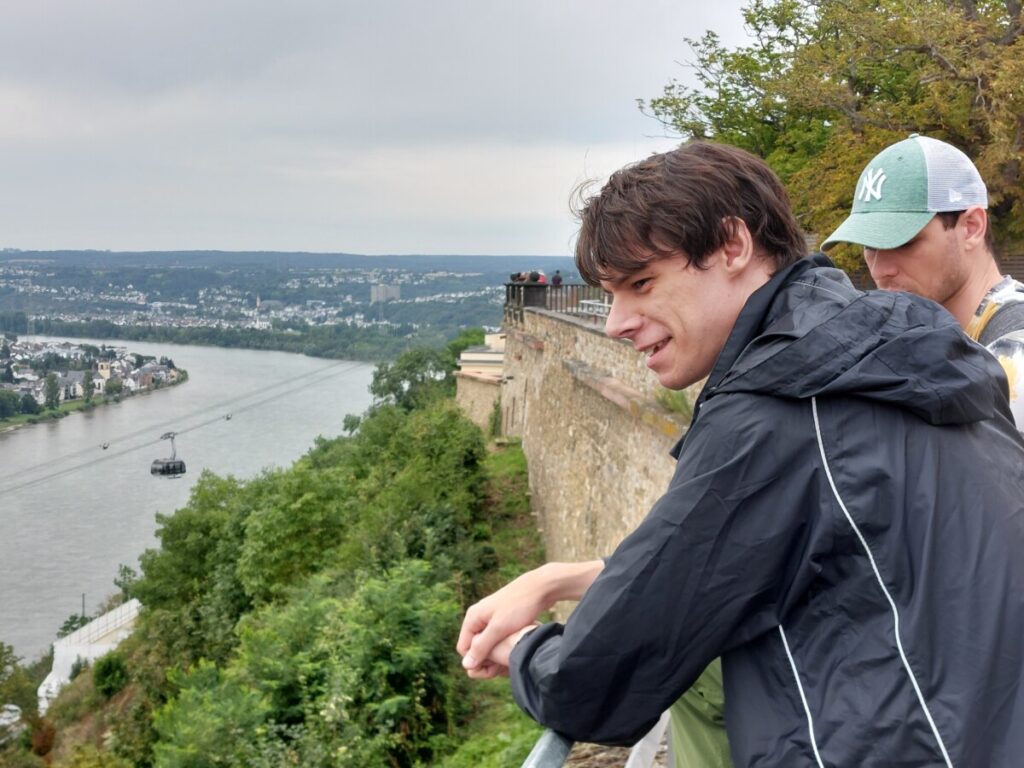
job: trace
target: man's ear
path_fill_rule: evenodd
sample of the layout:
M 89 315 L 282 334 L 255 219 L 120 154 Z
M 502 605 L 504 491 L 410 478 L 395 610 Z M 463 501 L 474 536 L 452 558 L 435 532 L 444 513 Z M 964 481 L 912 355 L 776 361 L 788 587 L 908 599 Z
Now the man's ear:
M 756 254 L 754 240 L 745 222 L 740 217 L 729 217 L 723 220 L 729 232 L 728 238 L 720 252 L 723 266 L 728 273 L 743 273 L 754 260 Z
M 979 206 L 974 206 L 964 211 L 959 217 L 958 225 L 963 227 L 964 239 L 966 245 L 973 248 L 983 248 L 985 244 L 985 236 L 989 225 L 987 211 Z

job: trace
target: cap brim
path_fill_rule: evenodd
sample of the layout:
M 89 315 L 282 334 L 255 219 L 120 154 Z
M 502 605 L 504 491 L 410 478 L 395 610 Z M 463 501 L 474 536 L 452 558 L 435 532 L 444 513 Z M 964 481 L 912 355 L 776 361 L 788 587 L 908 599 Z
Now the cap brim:
M 853 213 L 823 242 L 821 248 L 825 250 L 840 242 L 852 243 L 875 249 L 888 249 L 900 247 L 913 238 L 936 215 L 932 212 L 908 212 L 874 211 L 873 212 Z

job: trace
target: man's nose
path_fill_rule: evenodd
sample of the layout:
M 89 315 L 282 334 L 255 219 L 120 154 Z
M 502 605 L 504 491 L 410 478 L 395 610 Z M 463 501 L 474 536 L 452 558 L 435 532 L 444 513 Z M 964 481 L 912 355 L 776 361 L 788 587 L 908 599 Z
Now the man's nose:
M 629 306 L 629 302 L 613 298 L 606 320 L 604 329 L 607 336 L 614 338 L 629 338 L 638 329 L 641 317 Z
M 864 258 L 872 277 L 876 279 L 880 276 L 892 276 L 898 271 L 896 259 L 892 258 L 892 252 L 887 250 L 864 248 Z

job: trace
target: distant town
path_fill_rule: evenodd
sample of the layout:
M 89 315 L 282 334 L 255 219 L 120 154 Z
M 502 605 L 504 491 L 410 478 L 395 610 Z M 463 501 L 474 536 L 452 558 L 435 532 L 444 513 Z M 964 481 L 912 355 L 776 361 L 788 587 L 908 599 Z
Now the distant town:
M 159 288 L 141 289 L 131 283 L 82 286 L 58 282 L 59 274 L 51 267 L 7 263 L 0 266 L 0 293 L 12 293 L 25 299 L 24 303 L 47 311 L 51 318 L 66 321 L 108 320 L 118 325 L 145 324 L 176 327 L 205 326 L 224 328 L 270 328 L 275 321 L 315 325 L 343 323 L 360 327 L 395 325 L 381 306 L 375 315 L 370 307 L 388 302 L 394 305 L 459 304 L 475 298 L 498 307 L 504 295 L 500 285 L 451 290 L 466 281 L 483 276 L 479 274 L 436 272 L 418 274 L 395 270 L 325 270 L 287 278 L 272 291 L 283 298 L 265 298 L 240 284 L 170 290 Z M 366 287 L 361 291 L 353 291 L 354 286 Z M 403 298 L 403 285 L 409 295 Z M 433 289 L 425 294 L 424 287 Z
M 386 256 L 261 252 L 185 252 L 28 251 L 0 248 L 0 333 L 128 341 L 135 340 L 286 351 L 316 356 L 371 361 L 389 360 L 412 346 L 440 346 L 467 328 L 497 329 L 502 322 L 505 287 L 512 274 L 530 270 L 562 271 L 569 283 L 575 274 L 569 258 L 496 256 Z
M 54 342 L 24 341 L 5 336 L 0 343 L 0 419 L 20 414 L 36 414 L 47 408 L 55 408 L 66 401 L 79 400 L 90 402 L 98 395 L 116 397 L 153 389 L 179 382 L 184 375 L 168 357 L 158 359 L 129 352 L 126 347 Z
M 277 271 L 261 267 L 154 266 L 145 264 L 119 266 L 67 264 L 59 260 L 17 259 L 9 250 L 0 262 L 0 309 L 24 311 L 29 319 L 42 315 L 54 320 L 77 322 L 104 320 L 120 325 L 270 329 L 275 326 L 344 324 L 359 327 L 372 327 L 427 324 L 448 318 L 453 309 L 470 324 L 499 325 L 507 272 L 433 269 L 416 270 L 405 267 L 307 267 L 290 265 Z

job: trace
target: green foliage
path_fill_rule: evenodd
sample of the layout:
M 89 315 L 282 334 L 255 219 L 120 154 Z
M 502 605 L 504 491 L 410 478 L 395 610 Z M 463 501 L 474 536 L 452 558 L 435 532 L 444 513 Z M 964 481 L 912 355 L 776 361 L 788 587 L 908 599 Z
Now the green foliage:
M 64 321 L 53 318 L 41 318 L 34 321 L 35 331 L 42 334 L 58 336 L 129 340 L 263 350 L 279 350 L 317 357 L 372 361 L 390 359 L 404 351 L 425 344 L 441 344 L 445 338 L 439 331 L 419 330 L 409 323 L 387 328 L 367 328 L 344 324 L 261 330 L 245 328 L 221 328 L 210 326 L 189 326 L 185 327 L 137 325 L 125 326 L 102 320 L 83 322 Z M 0 329 L 4 317 L 0 312 Z
M 335 589 L 327 575 L 318 575 L 295 591 L 288 602 L 278 606 L 269 606 L 243 618 L 238 629 L 240 640 L 238 652 L 233 664 L 239 675 L 267 697 L 276 722 L 289 726 L 301 724 L 307 715 L 316 712 L 314 704 L 322 697 L 328 672 L 329 652 L 321 638 L 326 625 L 342 607 L 342 601 L 332 593 Z
M 320 641 L 330 658 L 331 673 L 323 708 L 324 735 L 337 745 L 337 765 L 355 768 L 372 765 L 411 766 L 430 757 L 436 734 L 447 734 L 453 724 L 456 696 L 455 658 L 452 653 L 460 607 L 450 586 L 431 583 L 431 567 L 422 561 L 406 560 L 383 576 L 365 580 L 353 596 L 343 604 Z
M 672 390 L 664 388 L 659 388 L 655 395 L 655 399 L 661 406 L 674 413 L 681 414 L 688 422 L 692 416 L 693 405 L 686 390 Z
M 105 381 L 104 386 L 104 393 L 109 396 L 115 396 L 121 394 L 124 388 L 121 379 L 111 378 Z
M 82 386 L 83 388 L 84 398 L 87 403 L 91 403 L 94 396 L 94 375 L 92 370 L 86 370 L 83 375 Z
M 17 668 L 20 658 L 16 656 L 13 647 L 0 641 L 0 685 L 7 681 Z
M 405 410 L 422 409 L 441 399 L 453 397 L 455 390 L 455 380 L 454 375 L 459 355 L 470 346 L 482 344 L 484 340 L 483 328 L 465 329 L 442 350 L 428 347 L 414 348 L 403 353 L 392 363 L 382 363 L 375 370 L 370 390 L 379 404 L 395 405 Z
M 73 613 L 65 620 L 57 631 L 57 637 L 61 638 L 65 637 L 88 624 L 92 619 L 87 615 L 83 614 Z
M 750 44 L 727 50 L 712 32 L 689 42 L 698 85 L 695 89 L 672 81 L 661 96 L 643 104 L 645 109 L 686 138 L 711 138 L 741 146 L 765 158 L 784 179 L 806 230 L 826 236 L 848 212 L 859 173 L 870 158 L 888 144 L 915 131 L 949 141 L 962 149 L 976 161 L 989 187 L 991 211 L 999 241 L 1016 245 L 1024 238 L 1024 193 L 1020 184 L 1024 158 L 1024 97 L 1019 86 L 1024 76 L 1024 37 L 1017 2 L 955 3 L 944 0 L 750 0 L 743 11 L 744 24 L 754 38 Z M 860 258 L 852 249 L 838 254 L 848 268 L 859 267 Z
M 116 652 L 111 652 L 97 660 L 93 669 L 93 677 L 96 690 L 108 699 L 121 691 L 128 682 L 129 677 L 127 665 L 122 657 Z
M 78 674 L 71 682 L 63 687 L 60 694 L 47 711 L 46 716 L 57 728 L 66 727 L 93 712 L 102 702 L 103 698 L 97 694 L 91 674 Z
M 323 566 L 330 547 L 324 544 L 339 540 L 345 527 L 357 514 L 352 501 L 347 498 L 344 474 L 332 471 L 315 471 L 305 463 L 299 462 L 290 470 L 267 474 L 248 486 L 246 496 L 250 510 L 244 524 L 244 537 L 239 554 L 237 570 L 239 580 L 248 596 L 258 603 L 270 600 L 277 592 Z
M 6 768 L 47 768 L 49 764 L 40 757 L 27 750 L 22 746 L 16 743 L 0 748 L 0 764 Z
M 436 400 L 450 396 L 452 392 L 451 363 L 449 355 L 444 351 L 427 348 L 417 348 L 403 353 L 392 363 L 383 363 L 376 368 L 369 390 L 378 402 L 395 405 L 406 410 L 425 407 Z
M 476 346 L 484 344 L 485 340 L 485 334 L 483 328 L 469 328 L 463 330 L 452 340 L 447 344 L 446 349 L 449 355 L 453 365 L 464 350 L 472 346 Z
M 469 728 L 458 736 L 454 752 L 432 762 L 438 768 L 508 768 L 522 765 L 544 730 L 520 709 L 512 699 L 507 680 L 492 680 L 474 683 L 472 689 L 476 699 L 476 712 Z
M 45 386 L 44 390 L 45 394 L 44 407 L 53 410 L 58 408 L 60 401 L 60 389 L 58 379 L 55 373 L 50 372 L 45 378 Z
M 193 663 L 201 658 L 224 659 L 236 643 L 232 630 L 237 619 L 249 606 L 249 600 L 239 581 L 236 568 L 244 534 L 243 526 L 247 512 L 242 485 L 232 477 L 222 478 L 205 471 L 193 488 L 188 504 L 170 516 L 158 515 L 160 548 L 148 550 L 139 558 L 143 575 L 127 588 L 130 596 L 138 598 L 162 625 L 165 642 L 177 649 L 187 663 Z
M 0 390 L 0 419 L 5 419 L 20 413 L 21 399 L 16 393 L 6 390 Z
M 20 658 L 15 655 L 13 647 L 0 641 L 0 705 L 13 704 L 21 708 L 24 718 L 33 718 L 37 708 L 36 690 L 41 680 L 33 679 L 33 670 L 22 666 Z M 5 765 L 1 759 L 0 765 Z
M 490 437 L 495 438 L 499 437 L 502 432 L 502 410 L 500 396 L 495 401 L 489 418 L 488 429 Z
M 26 334 L 28 331 L 28 318 L 24 311 L 5 311 L 0 313 L 0 330 L 6 334 Z
M 114 578 L 114 583 L 120 590 L 123 600 L 130 599 L 133 586 L 138 580 L 139 576 L 135 569 L 125 564 L 119 564 L 118 571 L 118 576 Z
M 69 674 L 69 680 L 73 681 L 89 668 L 89 661 L 78 656 L 72 664 Z
M 179 695 L 155 714 L 154 725 L 159 738 L 154 748 L 154 765 L 158 768 L 206 768 L 218 765 L 244 766 L 252 745 L 266 720 L 270 709 L 264 697 L 229 674 L 222 674 L 213 663 L 204 661 L 185 674 L 172 674 L 172 682 L 179 687 Z
M 70 759 L 61 763 L 59 768 L 132 768 L 128 762 L 110 754 L 90 744 L 85 744 L 76 746 Z

